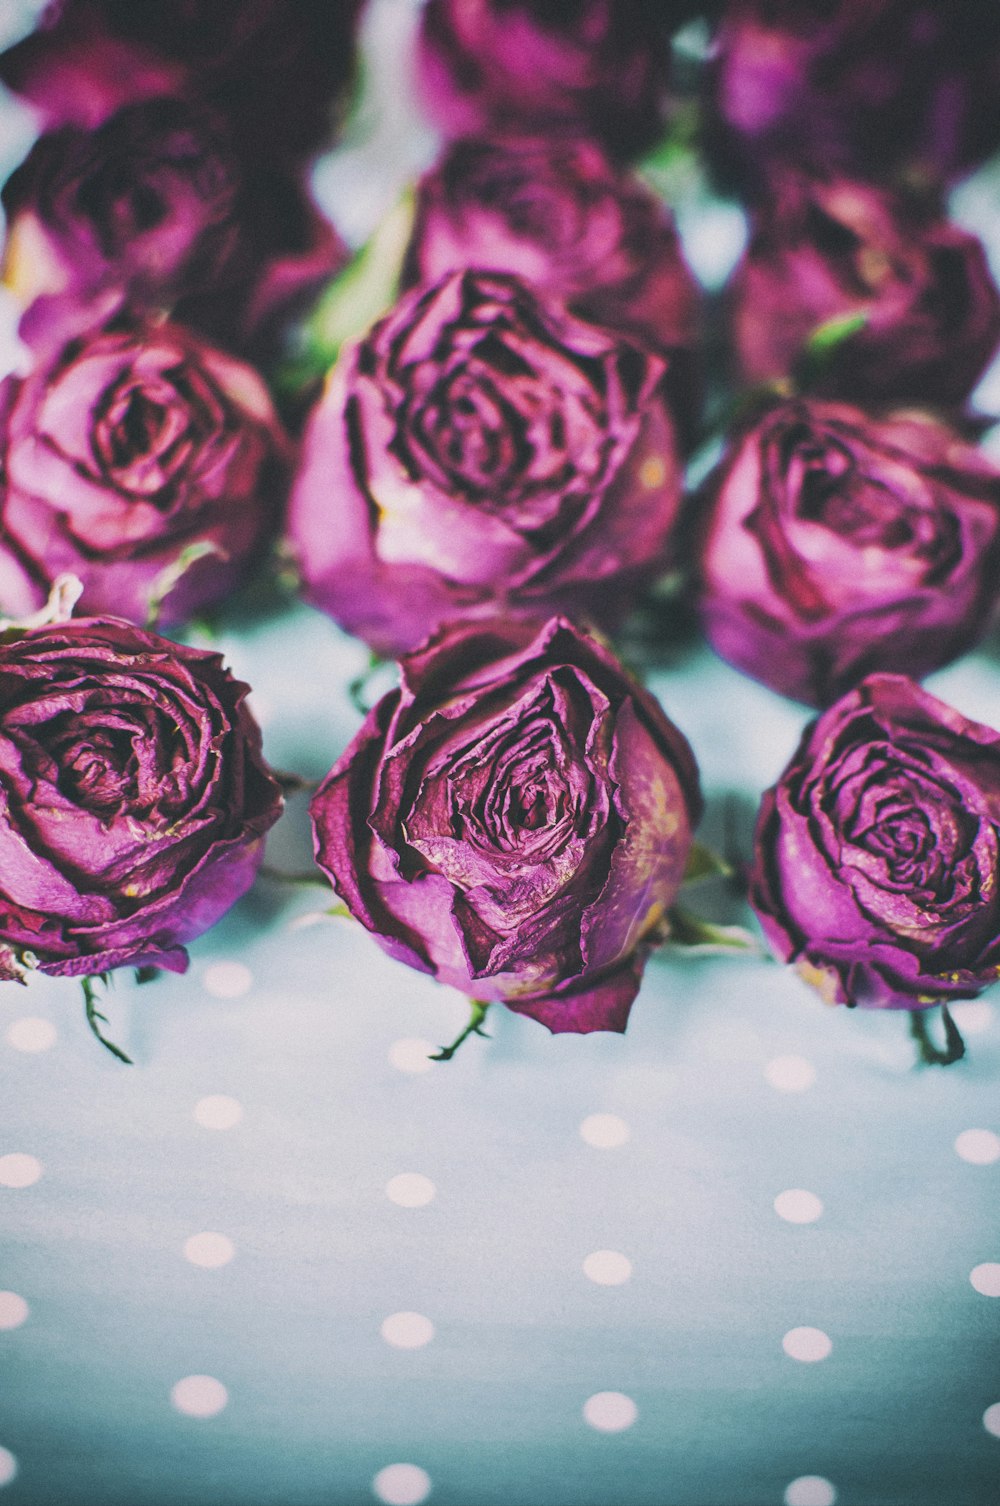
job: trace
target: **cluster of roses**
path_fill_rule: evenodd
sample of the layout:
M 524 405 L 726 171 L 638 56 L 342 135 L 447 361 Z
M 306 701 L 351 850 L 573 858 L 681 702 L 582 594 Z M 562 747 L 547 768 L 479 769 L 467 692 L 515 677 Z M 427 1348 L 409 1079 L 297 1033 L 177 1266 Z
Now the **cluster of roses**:
M 33 369 L 5 382 L 0 425 L 0 604 L 11 616 L 36 610 L 66 571 L 82 580 L 84 612 L 178 623 L 233 589 L 282 527 L 306 597 L 381 654 L 402 657 L 400 688 L 380 701 L 312 801 L 317 857 L 349 908 L 390 953 L 488 1003 L 499 1000 L 558 1031 L 623 1030 L 649 948 L 669 933 L 702 802 L 688 743 L 600 639 L 668 569 L 688 572 L 709 641 L 742 670 L 826 711 L 761 809 L 750 896 L 776 949 L 839 1002 L 914 1008 L 972 994 L 1000 974 L 1000 737 L 929 698 L 912 680 L 962 652 L 987 630 L 999 588 L 1000 475 L 975 448 L 963 404 L 1000 340 L 1000 301 L 978 242 L 943 219 L 944 188 L 1000 142 L 1000 18 L 989 4 L 949 9 L 923 0 L 731 1 L 722 12 L 702 103 L 714 171 L 748 196 L 753 233 L 726 296 L 737 381 L 752 388 L 715 472 L 685 505 L 682 478 L 703 405 L 702 309 L 668 212 L 628 164 L 662 134 L 671 85 L 671 35 L 707 6 L 663 0 L 427 0 L 415 60 L 427 108 L 447 138 L 438 162 L 418 183 L 394 304 L 338 356 L 296 438 L 284 431 L 260 371 L 273 374 L 287 325 L 331 278 L 343 252 L 305 186 L 310 158 L 329 141 L 353 66 L 359 0 L 316 6 L 309 0 L 60 0 L 33 35 L 0 57 L 0 77 L 34 103 L 49 128 L 4 189 L 7 282 L 28 306 L 21 326 Z M 2 968 L 91 975 L 117 965 L 184 966 L 183 947 L 248 887 L 281 798 L 236 685 L 215 656 L 94 616 L 5 634 L 0 654 Z

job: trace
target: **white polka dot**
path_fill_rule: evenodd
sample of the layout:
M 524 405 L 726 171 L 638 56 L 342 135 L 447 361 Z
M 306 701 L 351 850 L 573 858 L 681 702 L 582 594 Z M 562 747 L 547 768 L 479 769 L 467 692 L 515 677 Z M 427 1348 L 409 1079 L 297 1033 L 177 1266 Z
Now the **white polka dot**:
M 10 1023 L 6 1033 L 6 1038 L 10 1046 L 23 1053 L 39 1053 L 49 1050 L 54 1044 L 57 1038 L 55 1026 L 47 1019 L 36 1017 L 25 1017 Z
M 237 1099 L 224 1095 L 209 1095 L 199 1100 L 194 1107 L 193 1116 L 195 1120 L 201 1127 L 214 1130 L 225 1130 L 233 1127 L 239 1123 L 243 1117 L 243 1108 Z
M 226 1407 L 229 1398 L 227 1389 L 218 1379 L 207 1375 L 195 1374 L 180 1379 L 171 1389 L 171 1402 L 176 1410 L 188 1416 L 199 1418 L 210 1418 L 216 1416 Z
M 430 1057 L 438 1048 L 428 1041 L 417 1038 L 404 1038 L 393 1043 L 388 1054 L 389 1063 L 396 1069 L 404 1073 L 419 1074 L 430 1071 L 434 1064 Z
M 638 1414 L 638 1408 L 631 1398 L 620 1392 L 609 1391 L 595 1394 L 588 1398 L 582 1409 L 584 1418 L 588 1425 L 601 1432 L 618 1432 L 633 1426 Z
M 424 1175 L 417 1173 L 403 1173 L 394 1177 L 386 1184 L 385 1192 L 390 1201 L 401 1207 L 412 1208 L 424 1206 L 434 1199 L 436 1191 L 434 1183 Z
M 618 1116 L 610 1113 L 596 1113 L 586 1117 L 580 1124 L 579 1131 L 581 1138 L 589 1145 L 595 1148 L 606 1149 L 616 1148 L 626 1143 L 630 1137 L 630 1130 L 625 1121 Z
M 10 1330 L 21 1326 L 28 1318 L 30 1309 L 28 1304 L 22 1296 L 10 1291 L 0 1291 L 0 1330 Z
M 599 1285 L 612 1286 L 621 1285 L 628 1281 L 632 1273 L 632 1263 L 624 1254 L 610 1250 L 598 1250 L 588 1255 L 583 1262 L 583 1271 L 590 1280 Z
M 978 1165 L 988 1165 L 1000 1160 L 1000 1137 L 990 1130 L 982 1129 L 969 1129 L 959 1134 L 954 1143 L 954 1148 L 959 1157 L 968 1163 Z
M 42 1163 L 32 1155 L 21 1153 L 10 1153 L 0 1157 L 0 1186 L 11 1188 L 22 1188 L 35 1184 L 43 1174 Z
M 989 1406 L 984 1413 L 982 1419 L 984 1428 L 992 1435 L 1000 1438 L 1000 1401 Z
M 986 1000 L 975 1000 L 955 1003 L 949 1006 L 951 1015 L 963 1034 L 979 1034 L 985 1032 L 992 1026 L 995 1016 L 994 1006 Z
M 785 1506 L 834 1506 L 837 1494 L 831 1482 L 820 1476 L 811 1475 L 797 1478 L 787 1486 L 784 1497 Z
M 816 1328 L 805 1326 L 795 1328 L 786 1333 L 782 1340 L 782 1347 L 789 1357 L 802 1362 L 816 1362 L 825 1359 L 832 1350 L 832 1342 L 826 1333 Z
M 234 999 L 245 995 L 253 985 L 253 975 L 247 966 L 238 962 L 220 962 L 207 966 L 202 975 L 202 982 L 206 992 L 219 999 Z
M 205 1269 L 218 1269 L 229 1263 L 235 1256 L 235 1247 L 232 1241 L 223 1234 L 211 1232 L 203 1232 L 190 1236 L 185 1242 L 183 1248 L 184 1257 L 192 1264 Z
M 807 1059 L 794 1055 L 775 1057 L 765 1066 L 765 1077 L 769 1084 L 779 1091 L 791 1093 L 803 1092 L 814 1084 L 816 1077 L 815 1067 Z
M 991 1297 L 1000 1297 L 1000 1263 L 987 1262 L 977 1265 L 970 1274 L 970 1281 L 975 1290 L 983 1295 Z
M 14 1480 L 18 1470 L 16 1458 L 8 1449 L 0 1446 L 0 1488 L 9 1484 Z
M 415 1349 L 423 1347 L 431 1341 L 435 1332 L 433 1323 L 423 1315 L 410 1311 L 403 1311 L 388 1316 L 381 1325 L 380 1332 L 384 1341 L 393 1347 L 405 1349 Z
M 823 1204 L 819 1197 L 809 1191 L 802 1189 L 789 1189 L 776 1196 L 773 1205 L 776 1213 L 783 1219 L 791 1223 L 800 1224 L 812 1223 L 819 1219 L 823 1212 Z
M 385 1467 L 376 1474 L 372 1482 L 372 1489 L 377 1498 L 388 1506 L 417 1506 L 427 1498 L 432 1490 L 430 1476 L 421 1467 L 408 1463 L 399 1463 Z

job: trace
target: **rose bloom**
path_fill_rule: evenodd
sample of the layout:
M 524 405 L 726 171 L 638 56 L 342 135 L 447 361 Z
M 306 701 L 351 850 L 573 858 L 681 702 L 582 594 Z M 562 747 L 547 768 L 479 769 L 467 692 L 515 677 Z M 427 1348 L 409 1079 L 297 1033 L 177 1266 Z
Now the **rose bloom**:
M 679 506 L 681 482 L 673 422 L 661 389 L 665 363 L 651 352 L 540 300 L 519 280 L 498 273 L 451 273 L 430 288 L 416 287 L 339 360 L 306 429 L 303 458 L 290 499 L 288 529 L 307 599 L 384 655 L 408 650 L 444 621 L 501 614 L 539 619 L 559 610 L 613 621 L 627 609 L 631 593 L 662 567 Z
M 798 399 L 778 404 L 744 427 L 705 486 L 698 552 L 701 612 L 705 633 L 720 656 L 775 690 L 823 706 L 873 669 L 901 671 L 919 678 L 970 648 L 989 626 L 1000 577 L 1000 471 L 954 431 L 926 415 L 909 411 L 878 418 L 845 404 Z
M 427 111 L 447 136 L 487 136 L 503 130 L 542 133 L 561 126 L 598 138 L 616 155 L 633 156 L 654 142 L 663 129 L 663 109 L 669 63 L 669 29 L 690 7 L 636 0 L 435 0 L 428 0 L 422 15 L 418 52 L 419 80 Z
M 800 747 L 775 787 L 765 794 L 758 820 L 749 897 L 772 947 L 831 1002 L 911 1010 L 977 994 L 1000 976 L 1000 901 L 996 884 L 1000 843 L 1000 733 L 967 719 L 902 676 L 873 675 L 835 704 L 805 731 Z
M 233 349 L 252 348 L 317 292 L 344 263 L 347 252 L 329 224 L 313 209 L 306 193 L 292 175 L 245 170 L 220 119 L 179 101 L 158 98 L 122 108 L 95 130 L 67 127 L 42 137 L 3 188 L 1 197 L 8 224 L 3 280 L 25 306 L 41 296 L 48 324 L 77 318 L 77 306 L 108 287 L 117 289 L 130 311 L 173 312 L 175 317 Z
M 0 388 L 0 611 L 17 617 L 42 605 L 56 576 L 73 572 L 84 582 L 82 610 L 145 620 L 152 607 L 160 606 L 163 621 L 177 622 L 227 595 L 257 563 L 276 528 L 290 455 L 264 384 L 252 369 L 209 347 L 178 326 L 161 324 L 110 328 L 69 343 L 23 379 L 9 376 Z
M 912 401 L 955 406 L 966 400 L 1000 343 L 1000 295 L 991 277 L 982 246 L 975 237 L 886 190 L 847 179 L 811 179 L 789 173 L 775 183 L 773 199 L 757 214 L 748 248 L 730 286 L 732 330 L 741 376 L 749 383 L 788 375 L 810 334 L 827 320 L 851 314 L 864 316 L 865 325 L 828 356 L 815 378 L 814 389 L 853 401 Z
M 311 805 L 317 860 L 350 910 L 389 954 L 484 1002 L 499 1001 L 558 1032 L 623 1031 L 650 945 L 664 934 L 666 913 L 680 885 L 700 807 L 696 766 L 684 737 L 606 649 L 566 622 L 556 618 L 540 629 L 498 622 L 451 627 L 403 662 L 401 687 L 380 701 L 319 789 Z
M 697 351 L 700 338 L 700 299 L 697 285 L 684 259 L 669 210 L 632 175 L 612 163 L 596 143 L 575 136 L 553 135 L 544 137 L 514 136 L 496 140 L 464 139 L 447 148 L 438 164 L 419 181 L 414 228 L 404 270 L 404 283 L 433 282 L 447 272 L 472 267 L 511 272 L 543 294 L 562 301 L 583 318 L 616 329 L 671 353 L 671 372 L 678 376 L 678 401 L 691 409 L 689 428 L 695 427 L 698 406 Z
M 124 104 L 161 96 L 186 98 L 215 106 L 231 123 L 248 163 L 285 163 L 305 157 L 325 144 L 354 73 L 356 29 L 363 0 L 152 0 L 50 0 L 34 33 L 0 54 L 0 80 L 35 106 L 47 127 L 71 124 L 93 130 Z
M 0 763 L 4 793 L 0 821 L 0 976 L 15 978 L 34 967 L 47 974 L 85 976 L 126 965 L 183 971 L 188 961 L 183 945 L 213 925 L 251 885 L 262 855 L 264 834 L 281 813 L 282 793 L 261 758 L 259 731 L 243 703 L 248 688 L 227 672 L 219 655 L 181 646 L 117 619 L 81 619 L 0 637 Z
M 902 169 L 946 180 L 984 160 L 1000 142 L 1000 10 L 994 0 L 963 0 L 953 5 L 934 0 L 730 0 L 716 40 L 715 60 L 710 75 L 708 133 L 714 155 L 742 171 L 746 187 L 776 164 L 791 162 L 879 179 Z

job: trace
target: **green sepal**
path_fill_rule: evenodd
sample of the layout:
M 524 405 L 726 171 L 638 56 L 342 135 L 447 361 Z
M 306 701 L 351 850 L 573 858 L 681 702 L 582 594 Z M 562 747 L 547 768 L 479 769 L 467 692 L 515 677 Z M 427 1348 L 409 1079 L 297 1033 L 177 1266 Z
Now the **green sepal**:
M 201 539 L 193 542 L 182 549 L 174 560 L 158 573 L 151 588 L 148 600 L 145 627 L 150 630 L 157 630 L 165 599 L 194 564 L 203 558 L 215 555 L 225 562 L 229 557 L 225 551 L 212 541 Z
M 796 361 L 794 373 L 796 386 L 806 394 L 823 375 L 842 347 L 866 327 L 869 317 L 867 311 L 855 310 L 831 318 L 818 325 L 808 336 Z
M 95 987 L 97 983 L 102 983 L 106 988 L 111 985 L 111 973 L 106 972 L 81 978 L 87 1024 L 96 1038 L 112 1055 L 125 1064 L 132 1065 L 133 1061 L 123 1050 L 105 1036 L 100 1029 L 100 1024 L 109 1024 L 107 1017 L 97 1008 Z
M 951 1065 L 964 1057 L 966 1050 L 965 1043 L 946 1005 L 943 1001 L 940 1007 L 946 1043 L 943 1048 L 937 1046 L 930 1037 L 926 1019 L 926 1010 L 910 1010 L 910 1033 L 918 1048 L 918 1058 L 921 1064 L 946 1066 Z
M 436 1053 L 432 1053 L 429 1059 L 435 1061 L 449 1061 L 466 1039 L 473 1034 L 489 1039 L 488 1033 L 481 1028 L 490 1007 L 489 1003 L 470 999 L 470 1019 L 466 1026 L 449 1046 L 443 1047 Z

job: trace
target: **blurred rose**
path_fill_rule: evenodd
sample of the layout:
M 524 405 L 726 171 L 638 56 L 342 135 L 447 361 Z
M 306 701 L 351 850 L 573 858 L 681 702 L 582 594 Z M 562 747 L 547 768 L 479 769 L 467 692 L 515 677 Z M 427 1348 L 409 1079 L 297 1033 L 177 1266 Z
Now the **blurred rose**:
M 94 131 L 68 128 L 42 137 L 3 188 L 2 201 L 9 225 L 3 279 L 24 305 L 40 299 L 47 326 L 78 321 L 78 305 L 113 287 L 131 311 L 167 311 L 228 347 L 259 354 L 279 325 L 320 289 L 344 262 L 347 253 L 334 232 L 310 205 L 304 189 L 288 174 L 244 171 L 220 120 L 177 101 L 157 99 L 123 108 Z
M 641 0 L 457 0 L 428 0 L 422 19 L 418 57 L 423 95 L 429 112 L 447 136 L 489 135 L 496 131 L 540 133 L 562 125 L 598 138 L 616 155 L 631 156 L 654 142 L 661 131 L 669 60 L 668 27 L 676 21 L 678 7 Z
M 946 180 L 986 158 L 1000 142 L 1000 9 L 993 0 L 966 0 L 944 5 L 938 0 L 730 0 L 718 38 L 711 78 L 708 132 L 714 154 L 743 173 L 744 185 L 755 186 L 775 166 L 791 164 L 876 178 L 900 169 Z
M 84 580 L 83 610 L 143 619 L 159 603 L 164 621 L 175 622 L 222 598 L 243 579 L 277 527 L 288 462 L 287 447 L 264 384 L 252 369 L 209 347 L 181 328 L 163 324 L 110 329 L 70 343 L 24 379 L 8 378 L 2 388 L 4 415 L 0 446 L 0 609 L 13 617 L 40 605 L 57 575 L 69 571 Z
M 48 975 L 93 975 L 125 964 L 182 971 L 188 963 L 184 945 L 216 922 L 251 885 L 263 852 L 263 835 L 281 814 L 281 791 L 261 758 L 260 735 L 243 702 L 248 687 L 230 677 L 219 655 L 183 647 L 118 620 L 83 619 L 0 637 L 0 763 L 4 796 L 0 802 L 0 975 L 12 979 L 34 965 Z
M 629 608 L 631 592 L 661 567 L 679 506 L 681 481 L 671 417 L 662 395 L 663 362 L 651 353 L 540 300 L 514 277 L 473 272 L 449 274 L 434 286 L 414 288 L 357 344 L 345 350 L 310 421 L 289 510 L 289 533 L 308 599 L 385 655 L 408 650 L 448 619 L 503 615 L 542 618 L 559 609 L 615 621 Z
M 389 954 L 484 1002 L 500 1000 L 558 1032 L 623 1031 L 650 945 L 663 933 L 666 913 L 681 883 L 700 804 L 696 766 L 684 738 L 607 650 L 558 618 L 540 629 L 497 623 L 450 628 L 402 664 L 402 686 L 379 702 L 311 802 L 317 859 L 350 909 Z
M 230 122 L 248 162 L 285 164 L 322 148 L 331 134 L 336 111 L 354 74 L 356 24 L 364 0 L 183 0 L 50 0 L 35 32 L 0 55 L 0 81 L 29 100 L 49 127 L 71 124 L 92 130 L 125 104 L 159 96 L 182 97 L 212 105 Z
M 758 821 L 750 897 L 772 947 L 832 1003 L 910 1010 L 976 994 L 1000 976 L 1000 901 L 996 883 L 1000 842 L 1000 733 L 967 719 L 902 676 L 874 675 L 839 701 L 806 730 L 799 749 L 775 787 L 765 794 Z
M 779 692 L 823 706 L 872 670 L 894 670 L 921 677 L 971 647 L 987 630 L 1000 584 L 1000 472 L 952 430 L 923 415 L 902 412 L 879 420 L 847 405 L 796 400 L 775 407 L 744 429 L 707 485 L 700 551 L 701 609 L 706 634 L 722 657 Z
M 743 378 L 761 382 L 788 374 L 812 331 L 828 320 L 851 314 L 863 316 L 864 326 L 832 351 L 816 375 L 814 388 L 853 401 L 916 401 L 944 406 L 960 404 L 968 397 L 1000 342 L 1000 299 L 979 240 L 947 221 L 930 215 L 885 190 L 846 179 L 814 180 L 787 174 L 777 185 L 774 198 L 756 217 L 750 243 L 731 285 L 733 335 Z
M 489 142 L 469 139 L 454 143 L 419 184 L 416 217 L 404 275 L 406 282 L 434 282 L 447 271 L 484 268 L 513 273 L 545 295 L 564 301 L 580 317 L 620 330 L 670 353 L 678 382 L 677 403 L 692 430 L 698 415 L 697 351 L 700 333 L 698 288 L 685 262 L 669 211 L 638 179 L 612 164 L 597 144 L 577 137 L 554 135 L 547 137 L 514 136 Z

